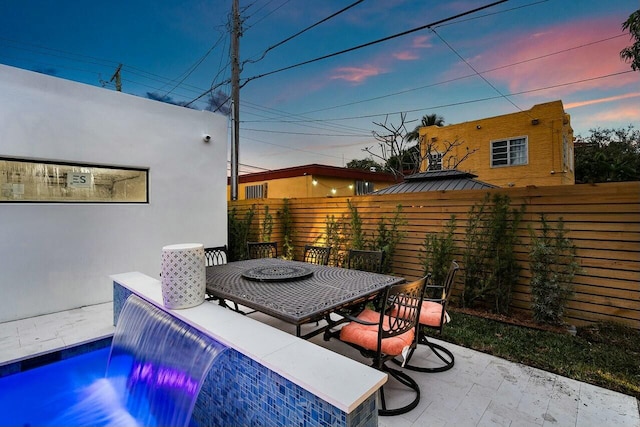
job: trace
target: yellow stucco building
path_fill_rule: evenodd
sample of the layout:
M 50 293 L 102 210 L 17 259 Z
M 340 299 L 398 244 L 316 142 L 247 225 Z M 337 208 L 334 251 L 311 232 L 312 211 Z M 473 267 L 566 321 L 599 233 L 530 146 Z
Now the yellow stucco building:
M 530 185 L 541 186 L 575 184 L 574 163 L 573 130 L 570 124 L 570 116 L 564 110 L 561 100 L 533 106 L 530 110 L 439 127 L 435 126 L 422 127 L 419 131 L 423 159 L 429 150 L 435 163 L 445 169 L 449 168 L 468 153 L 467 149 L 471 154 L 456 168 L 477 175 L 479 180 L 502 187 L 526 186 Z M 445 154 L 446 147 L 455 142 L 460 144 Z M 429 161 L 422 162 L 421 170 L 427 170 Z
M 238 200 L 265 198 L 295 198 L 318 197 L 344 197 L 365 194 L 390 186 L 398 182 L 392 174 L 315 164 L 307 165 L 276 170 L 242 175 L 238 179 Z M 230 186 L 227 185 L 227 199 L 230 200 Z

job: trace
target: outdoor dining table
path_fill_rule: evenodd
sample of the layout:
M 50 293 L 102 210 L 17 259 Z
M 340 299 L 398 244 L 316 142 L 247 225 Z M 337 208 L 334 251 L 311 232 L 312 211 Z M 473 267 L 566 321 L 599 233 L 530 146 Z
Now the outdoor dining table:
M 380 274 L 329 266 L 271 258 L 265 258 L 234 262 L 206 268 L 206 293 L 212 296 L 239 304 L 282 320 L 296 326 L 296 335 L 300 337 L 301 333 L 301 325 L 324 318 L 328 320 L 330 314 L 344 307 L 366 301 L 379 293 L 387 286 L 403 282 L 403 278 Z M 301 337 L 307 339 L 320 333 L 324 328 L 320 328 Z

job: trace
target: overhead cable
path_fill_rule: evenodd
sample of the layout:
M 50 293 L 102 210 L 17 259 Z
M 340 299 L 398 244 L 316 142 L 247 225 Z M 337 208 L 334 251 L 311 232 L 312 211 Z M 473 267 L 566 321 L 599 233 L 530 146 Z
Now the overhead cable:
M 310 114 L 354 105 L 378 100 L 390 97 L 401 95 L 412 92 L 433 87 L 451 83 L 460 80 L 475 76 L 475 74 L 469 74 L 457 77 L 425 85 L 374 97 L 318 109 L 306 111 L 298 114 Z M 538 60 L 585 47 L 612 40 L 621 37 L 628 36 L 625 34 L 618 35 L 609 37 L 577 46 L 534 57 L 488 69 L 481 71 L 481 73 L 487 73 Z
M 458 18 L 464 16 L 483 10 L 508 1 L 509 0 L 500 0 L 484 6 L 483 6 L 446 18 L 409 30 L 366 43 L 326 55 L 302 62 L 251 77 L 244 79 L 244 81 L 241 85 L 241 87 L 245 86 L 248 82 L 277 73 L 285 71 L 322 60 L 337 56 L 346 53 L 377 44 L 432 27 Z
M 568 86 L 602 79 L 606 78 L 619 76 L 635 72 L 632 69 L 600 76 L 569 82 L 516 92 L 506 94 L 456 102 L 407 110 L 371 114 L 365 115 L 342 117 L 335 117 L 326 119 L 322 119 L 322 121 L 334 121 L 353 120 L 379 117 L 389 115 L 404 113 L 412 113 L 456 106 L 470 104 L 502 98 L 504 96 L 515 96 Z
M 247 60 L 243 62 L 243 65 L 247 63 L 255 63 L 261 60 L 266 56 L 268 52 L 280 46 L 304 33 L 309 30 L 341 14 L 355 6 L 363 2 L 365 0 L 359 0 L 342 9 L 319 21 L 309 26 L 287 38 L 267 48 L 258 59 L 254 60 Z

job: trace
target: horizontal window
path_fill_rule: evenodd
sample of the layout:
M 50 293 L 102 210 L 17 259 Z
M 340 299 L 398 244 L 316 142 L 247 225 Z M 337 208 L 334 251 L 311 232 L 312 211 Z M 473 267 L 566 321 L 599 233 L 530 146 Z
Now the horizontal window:
M 355 194 L 357 195 L 361 195 L 368 194 L 374 191 L 374 183 L 370 182 L 362 181 L 356 181 L 355 184 Z
M 528 164 L 528 158 L 527 137 L 520 137 L 506 140 L 494 141 L 491 142 L 491 166 L 493 167 L 519 165 Z
M 148 203 L 148 169 L 123 168 L 112 166 L 102 166 L 27 160 L 0 157 L 0 202 L 56 202 L 91 203 Z
M 262 184 L 254 185 L 249 185 L 245 187 L 245 199 L 252 199 L 267 198 L 267 182 Z

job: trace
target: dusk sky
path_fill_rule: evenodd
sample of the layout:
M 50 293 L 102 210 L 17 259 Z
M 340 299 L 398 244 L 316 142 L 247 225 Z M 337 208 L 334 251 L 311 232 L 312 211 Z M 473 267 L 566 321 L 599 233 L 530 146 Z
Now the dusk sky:
M 420 27 L 493 3 L 489 0 L 436 1 L 432 0 L 364 0 L 346 11 L 276 47 L 269 48 L 357 1 L 353 0 L 240 0 L 244 32 L 239 44 L 242 69 L 240 152 L 241 173 L 316 163 L 338 166 L 369 156 L 361 149 L 378 144 L 372 137 L 376 122 L 400 123 L 400 112 L 406 113 L 407 126 L 411 131 L 425 114 L 438 114 L 451 124 L 526 110 L 537 104 L 562 99 L 576 136 L 587 136 L 592 128 L 640 127 L 640 74 L 620 59 L 619 51 L 632 44 L 628 33 L 622 33 L 621 25 L 640 5 L 639 0 L 511 0 L 443 24 L 284 71 L 268 73 Z M 122 91 L 147 98 L 148 94 L 186 104 L 215 86 L 221 98 L 230 94 L 229 21 L 232 0 L 129 1 L 91 2 L 85 1 L 3 0 L 0 4 L 0 63 L 114 90 L 111 77 L 121 62 Z M 206 108 L 206 96 L 190 105 L 198 109 Z

